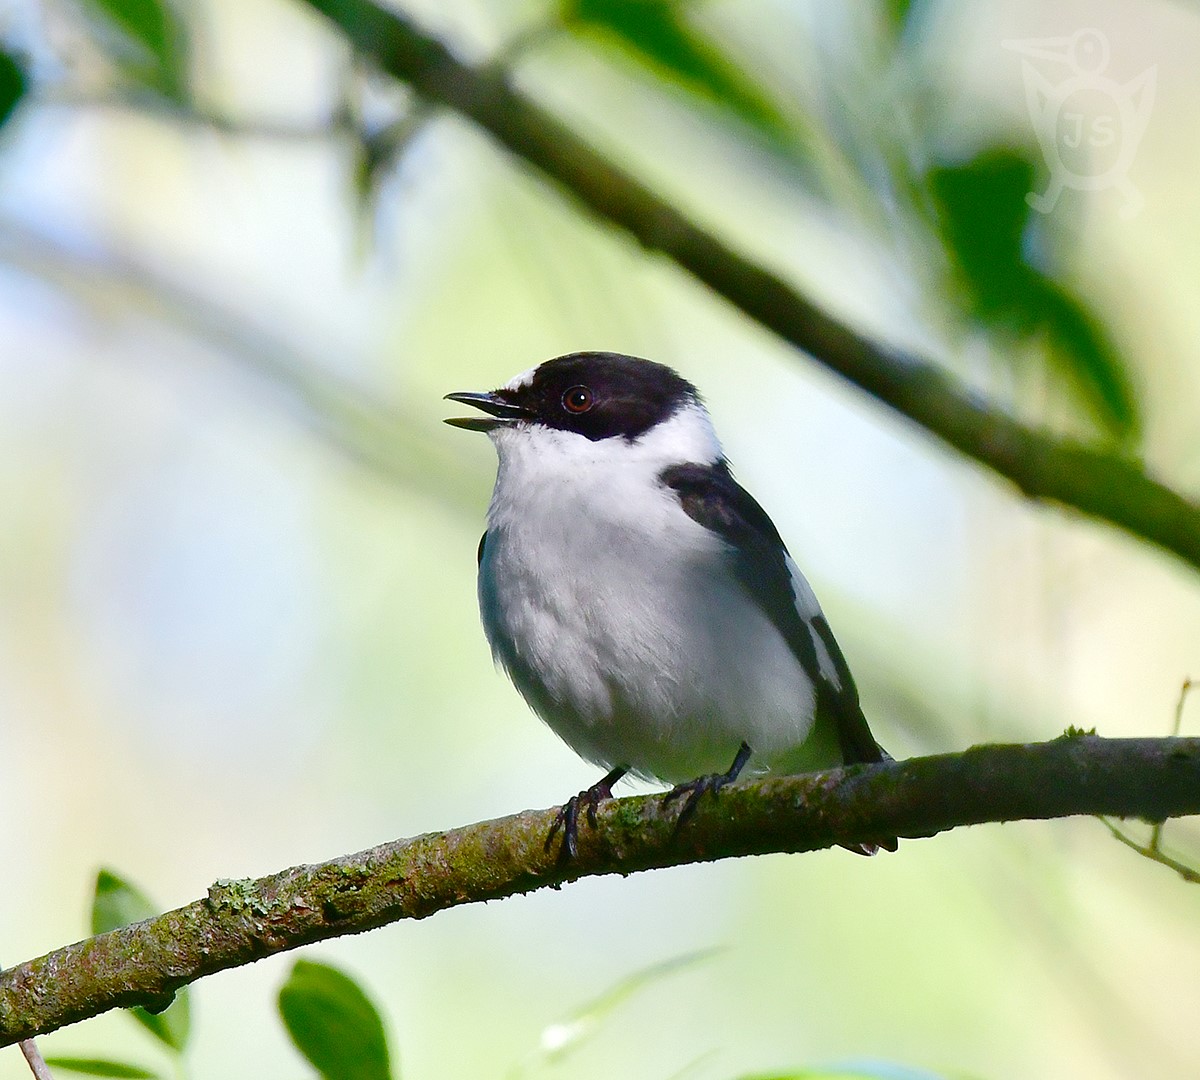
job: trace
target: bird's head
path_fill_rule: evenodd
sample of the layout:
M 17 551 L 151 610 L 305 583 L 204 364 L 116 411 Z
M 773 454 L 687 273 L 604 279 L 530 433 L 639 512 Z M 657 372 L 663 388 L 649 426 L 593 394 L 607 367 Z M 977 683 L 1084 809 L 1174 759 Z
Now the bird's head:
M 721 453 L 696 387 L 672 369 L 652 361 L 610 352 L 579 352 L 553 358 L 520 375 L 498 389 L 486 392 L 457 392 L 446 395 L 447 399 L 477 408 L 486 415 L 446 419 L 448 425 L 489 433 L 503 460 L 508 449 L 534 449 L 548 456 L 558 450 L 573 456 L 585 453 L 594 459 L 599 444 L 611 445 L 613 455 L 625 456 L 624 447 L 668 450 L 678 461 L 711 461 Z
M 518 376 L 498 389 L 487 392 L 457 392 L 446 395 L 446 399 L 474 406 L 488 415 L 446 419 L 448 425 L 490 433 L 506 428 L 529 429 L 539 427 L 574 433 L 592 441 L 618 437 L 633 441 L 689 405 L 699 405 L 699 396 L 694 386 L 668 367 L 643 359 L 607 352 L 579 352 L 553 358 Z

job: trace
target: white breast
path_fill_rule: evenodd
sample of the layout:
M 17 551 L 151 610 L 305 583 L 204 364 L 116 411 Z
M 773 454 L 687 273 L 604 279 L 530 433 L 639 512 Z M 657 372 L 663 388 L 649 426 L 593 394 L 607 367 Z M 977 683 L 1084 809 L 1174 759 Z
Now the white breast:
M 812 739 L 813 687 L 780 634 L 731 575 L 725 542 L 684 514 L 674 493 L 657 479 L 664 467 L 686 461 L 712 463 L 722 453 L 703 409 L 696 405 L 631 444 L 621 439 L 590 441 L 578 435 L 536 427 L 501 429 L 494 436 L 500 463 L 479 579 L 480 613 L 494 654 L 535 711 L 580 755 L 605 767 L 623 764 L 643 774 L 675 783 L 727 768 L 742 740 L 751 744 L 758 768 L 785 762 L 788 769 L 837 763 L 837 744 L 828 738 Z M 809 600 L 811 592 L 801 578 L 797 584 Z

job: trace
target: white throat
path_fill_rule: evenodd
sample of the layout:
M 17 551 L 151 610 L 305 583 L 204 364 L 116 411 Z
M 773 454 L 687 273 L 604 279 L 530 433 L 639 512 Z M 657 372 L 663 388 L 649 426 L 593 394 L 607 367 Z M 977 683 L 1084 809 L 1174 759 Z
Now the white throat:
M 658 475 L 669 466 L 684 464 L 714 465 L 724 455 L 706 409 L 700 403 L 691 401 L 632 441 L 620 436 L 593 441 L 577 433 L 534 424 L 521 424 L 497 428 L 489 434 L 498 453 L 499 464 L 490 520 L 500 507 L 513 507 L 546 497 L 546 485 L 564 484 L 579 494 L 590 486 L 601 489 L 621 488 L 630 483 L 659 487 Z

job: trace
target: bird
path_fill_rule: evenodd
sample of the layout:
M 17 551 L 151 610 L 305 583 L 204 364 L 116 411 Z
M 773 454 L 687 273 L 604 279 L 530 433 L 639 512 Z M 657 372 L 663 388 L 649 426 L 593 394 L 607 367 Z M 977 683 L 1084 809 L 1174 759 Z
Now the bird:
M 668 365 L 614 352 L 584 351 L 551 358 L 489 392 L 450 392 L 445 399 L 474 407 L 480 415 L 445 419 L 451 426 L 488 434 L 498 456 L 496 480 L 477 554 L 479 609 L 492 654 L 534 712 L 583 759 L 607 770 L 603 778 L 562 805 L 546 843 L 562 828 L 564 856 L 576 856 L 580 810 L 595 828 L 597 808 L 626 774 L 671 785 L 667 800 L 685 797 L 680 825 L 707 792 L 715 794 L 742 774 L 793 773 L 888 760 L 867 724 L 851 672 L 810 585 L 791 557 L 771 518 L 735 478 L 699 391 Z M 846 846 L 865 855 L 897 846 L 893 838 Z

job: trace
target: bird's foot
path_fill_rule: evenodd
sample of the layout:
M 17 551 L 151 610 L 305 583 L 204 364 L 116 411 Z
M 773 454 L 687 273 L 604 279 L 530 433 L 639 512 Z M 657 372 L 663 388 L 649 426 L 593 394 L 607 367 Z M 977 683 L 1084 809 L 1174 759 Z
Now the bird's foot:
M 548 851 L 560 828 L 563 833 L 562 855 L 567 858 L 575 858 L 579 852 L 577 847 L 579 812 L 581 807 L 585 807 L 588 824 L 594 829 L 597 824 L 597 810 L 600 802 L 612 798 L 612 788 L 629 770 L 625 767 L 618 767 L 613 769 L 594 785 L 572 796 L 559 809 L 547 835 L 544 847 Z
M 704 775 L 693 780 L 677 785 L 663 796 L 663 806 L 669 805 L 678 798 L 687 796 L 676 824 L 676 829 L 682 827 L 692 816 L 705 793 L 710 792 L 715 795 L 722 788 L 734 782 L 740 774 L 752 752 L 749 745 L 743 741 L 730 768 L 724 773 Z

